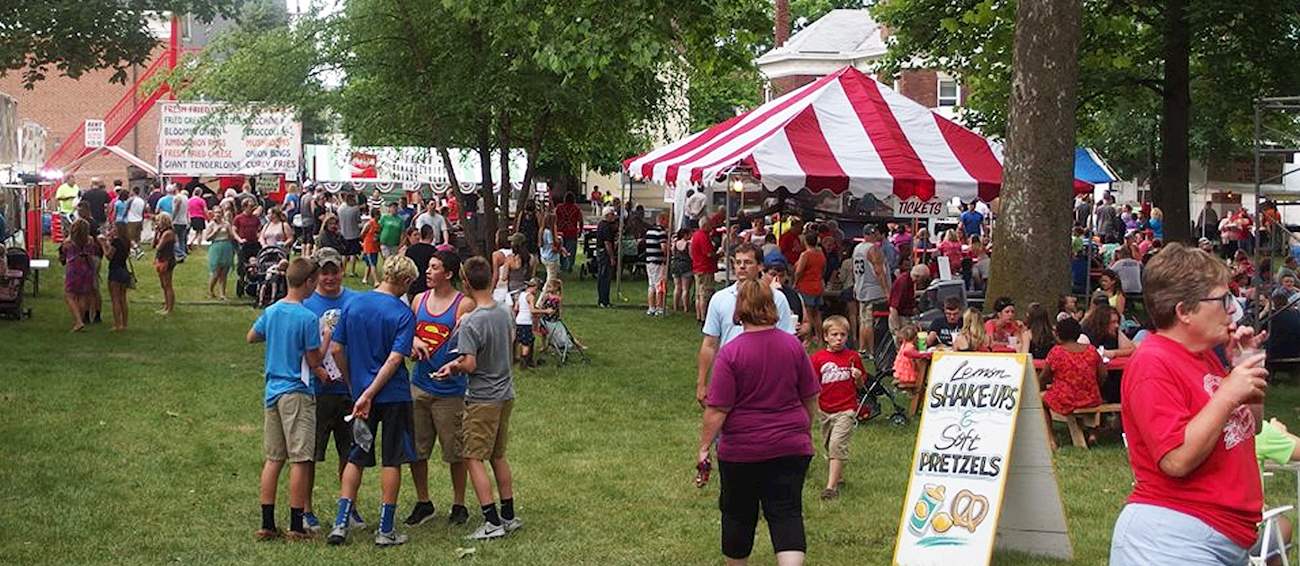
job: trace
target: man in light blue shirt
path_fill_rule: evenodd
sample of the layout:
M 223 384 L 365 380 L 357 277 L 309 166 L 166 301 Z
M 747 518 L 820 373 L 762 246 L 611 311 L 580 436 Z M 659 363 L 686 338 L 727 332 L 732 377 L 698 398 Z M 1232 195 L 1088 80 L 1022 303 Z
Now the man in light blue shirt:
M 718 350 L 742 332 L 743 328 L 734 318 L 737 294 L 737 285 L 733 284 L 715 293 L 709 301 L 706 317 L 702 331 L 704 335 L 698 357 L 696 398 L 702 407 L 707 393 L 708 379 Z M 742 243 L 734 248 L 732 264 L 738 281 L 756 279 L 762 274 L 761 251 L 751 243 Z M 794 317 L 787 300 L 782 293 L 774 293 L 774 301 L 777 308 L 778 320 L 776 327 L 791 334 L 796 332 Z

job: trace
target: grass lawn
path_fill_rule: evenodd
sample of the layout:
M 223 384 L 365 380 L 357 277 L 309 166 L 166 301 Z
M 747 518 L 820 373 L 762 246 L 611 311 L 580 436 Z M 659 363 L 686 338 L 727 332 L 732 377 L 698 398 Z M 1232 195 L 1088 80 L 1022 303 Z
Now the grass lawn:
M 647 319 L 639 308 L 644 284 L 625 284 L 626 308 L 596 310 L 591 280 L 568 284 L 568 324 L 589 345 L 593 363 L 516 373 L 517 398 L 510 456 L 515 473 L 518 511 L 527 526 L 504 540 L 472 545 L 462 539 L 479 519 L 473 509 L 471 525 L 449 529 L 443 520 L 451 497 L 445 471 L 434 465 L 431 484 L 440 520 L 409 530 L 411 542 L 400 548 L 377 549 L 362 535 L 340 549 L 323 544 L 257 543 L 252 535 L 259 523 L 257 488 L 261 459 L 262 347 L 245 344 L 243 336 L 258 312 L 236 301 L 220 305 L 203 300 L 207 264 L 201 252 L 177 269 L 178 309 L 171 317 L 155 316 L 161 296 L 148 263 L 137 262 L 142 288 L 131 293 L 132 323 L 127 333 L 109 333 L 109 321 L 74 336 L 61 296 L 61 270 L 46 272 L 32 321 L 0 322 L 0 479 L 0 563 L 305 563 L 325 560 L 359 564 L 455 560 L 457 547 L 477 546 L 472 561 L 485 564 L 719 564 L 717 481 L 700 490 L 691 485 L 699 412 L 692 396 L 699 332 L 691 316 Z M 804 488 L 810 564 L 888 564 L 906 484 L 916 424 L 901 429 L 875 420 L 857 430 L 841 498 L 828 504 L 817 499 L 827 473 L 825 461 L 815 458 Z M 1118 441 L 1091 450 L 1061 449 L 1055 458 L 1078 564 L 1104 564 L 1112 527 L 1132 478 Z M 1296 427 L 1300 388 L 1279 385 L 1270 394 L 1267 414 Z M 337 489 L 333 455 L 318 474 L 314 494 L 318 516 L 332 518 Z M 377 524 L 378 476 L 371 472 L 363 482 L 359 506 L 368 521 Z M 1277 476 L 1264 485 L 1270 504 L 1295 502 L 1294 480 Z M 762 523 L 753 563 L 774 564 Z M 412 485 L 404 481 L 399 507 L 399 521 L 415 502 Z M 998 553 L 997 564 L 1036 564 L 1053 562 Z M 287 525 L 287 477 L 283 477 L 278 521 Z

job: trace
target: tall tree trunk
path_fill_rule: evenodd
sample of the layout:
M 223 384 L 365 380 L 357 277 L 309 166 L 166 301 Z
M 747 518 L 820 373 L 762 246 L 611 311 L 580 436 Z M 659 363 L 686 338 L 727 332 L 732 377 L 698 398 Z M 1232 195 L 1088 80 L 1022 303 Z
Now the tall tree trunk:
M 513 219 L 510 213 L 510 200 L 512 189 L 510 182 L 509 161 L 510 157 L 509 152 L 511 145 L 511 135 L 509 113 L 503 109 L 498 120 L 498 137 L 500 174 L 501 180 L 501 191 L 498 195 L 501 221 L 503 225 L 510 225 L 513 231 L 517 231 L 517 221 Z
M 484 212 L 481 219 L 484 229 L 484 238 L 487 244 L 486 249 L 495 249 L 496 241 L 496 234 L 499 227 L 496 202 L 494 198 L 493 184 L 491 172 L 491 161 L 490 116 L 483 116 L 479 122 L 477 137 L 482 182 L 480 186 L 480 199 L 484 207 Z
M 1053 308 L 1058 295 L 1069 290 L 1069 267 L 1071 208 L 1077 84 L 1078 80 L 1077 50 L 1080 39 L 1081 0 L 1039 0 L 1017 3 L 1014 43 L 1011 100 L 1001 196 L 1001 212 L 995 227 L 996 250 L 987 297 L 1012 296 L 1025 308 L 1031 301 Z
M 1166 242 L 1175 241 L 1190 242 L 1192 237 L 1189 200 L 1189 158 L 1190 90 L 1190 31 L 1188 25 L 1188 0 L 1167 0 L 1165 4 L 1163 103 L 1160 132 L 1161 148 L 1159 174 L 1153 187 L 1154 204 L 1164 212 L 1164 234 Z
M 538 156 L 540 152 L 540 147 L 548 126 L 550 114 L 549 110 L 545 110 L 539 116 L 534 125 L 532 136 L 527 149 L 526 164 L 520 193 L 517 199 L 517 210 L 522 211 L 525 205 L 532 195 L 532 188 Z
M 450 186 L 451 197 L 456 199 L 461 211 L 461 216 L 463 220 L 470 211 L 465 194 L 461 191 L 455 163 L 452 159 L 445 143 L 439 143 L 435 145 L 435 150 L 439 156 L 444 166 Z M 483 248 L 481 219 L 472 224 L 462 221 L 462 226 L 471 254 L 478 256 Z

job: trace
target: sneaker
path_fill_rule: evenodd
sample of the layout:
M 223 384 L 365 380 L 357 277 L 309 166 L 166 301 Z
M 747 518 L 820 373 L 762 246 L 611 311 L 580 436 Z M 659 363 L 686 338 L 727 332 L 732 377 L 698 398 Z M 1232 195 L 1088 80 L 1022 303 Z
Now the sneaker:
M 433 518 L 436 511 L 434 505 L 430 502 L 418 502 L 412 509 L 408 517 L 404 520 L 404 524 L 408 526 L 414 526 L 422 524 Z
M 654 309 L 648 309 L 645 313 L 646 316 L 651 316 L 651 317 L 655 316 L 656 312 Z
M 364 520 L 354 508 L 351 513 L 351 516 L 349 520 L 349 528 L 353 528 L 363 530 L 366 528 L 366 523 Z
M 304 527 L 309 532 L 315 534 L 319 534 L 321 530 L 321 526 L 317 517 L 312 512 L 306 512 L 303 516 Z
M 261 541 L 268 541 L 278 539 L 283 533 L 278 529 L 267 529 L 263 528 L 255 531 L 255 537 Z
M 517 516 L 515 518 L 509 519 L 503 519 L 502 528 L 508 533 L 515 531 L 523 526 L 522 520 Z
M 828 500 L 835 499 L 839 494 L 838 489 L 829 488 L 822 491 L 820 497 L 823 500 Z
M 408 536 L 404 534 L 399 534 L 395 530 L 387 533 L 381 532 L 377 532 L 375 536 L 374 542 L 376 546 L 395 546 L 403 544 L 408 541 Z
M 468 509 L 463 506 L 457 506 L 453 505 L 448 517 L 448 524 L 461 525 L 467 523 L 469 516 Z
M 486 540 L 498 538 L 505 536 L 506 532 L 503 526 L 499 525 L 494 525 L 485 521 L 482 525 L 471 534 L 466 536 L 466 539 L 473 540 Z
M 339 545 L 346 542 L 349 530 L 348 526 L 339 524 L 336 524 L 326 538 L 329 545 Z

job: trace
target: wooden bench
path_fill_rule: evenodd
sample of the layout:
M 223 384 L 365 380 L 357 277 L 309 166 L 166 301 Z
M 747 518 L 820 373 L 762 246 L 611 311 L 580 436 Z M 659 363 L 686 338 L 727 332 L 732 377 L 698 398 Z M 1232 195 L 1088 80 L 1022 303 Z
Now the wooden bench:
M 1102 414 L 1119 414 L 1121 407 L 1119 403 L 1111 403 L 1089 408 L 1077 409 L 1070 415 L 1062 415 L 1052 411 L 1051 418 L 1053 422 L 1064 422 L 1067 426 L 1073 446 L 1087 449 L 1087 441 L 1082 426 L 1093 428 L 1100 426 Z M 1086 420 L 1088 424 L 1082 424 Z

